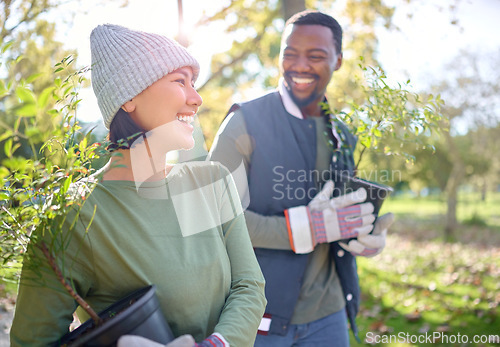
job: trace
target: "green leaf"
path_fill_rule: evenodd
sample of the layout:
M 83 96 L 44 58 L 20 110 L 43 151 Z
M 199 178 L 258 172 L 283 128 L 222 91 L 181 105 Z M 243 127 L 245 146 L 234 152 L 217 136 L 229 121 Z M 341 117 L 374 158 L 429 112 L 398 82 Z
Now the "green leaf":
M 16 114 L 20 117 L 32 117 L 36 116 L 37 112 L 37 108 L 35 104 L 28 104 L 24 105 L 16 111 Z
M 87 146 L 88 141 L 87 137 L 84 137 L 79 144 L 79 150 L 83 152 Z
M 6 52 L 14 43 L 14 40 L 10 40 L 12 41 L 9 41 L 3 44 L 1 50 L 2 54 Z
M 32 138 L 39 135 L 41 132 L 41 130 L 37 127 L 29 127 L 25 129 L 25 134 L 28 138 Z
M 12 147 L 12 153 L 14 153 L 17 149 L 21 147 L 21 144 L 19 143 L 14 143 L 14 145 Z
M 36 98 L 32 91 L 26 87 L 20 86 L 16 88 L 16 94 L 21 101 L 25 103 L 36 103 Z
M 13 139 L 11 138 L 4 143 L 4 152 L 7 157 L 10 158 L 12 157 L 12 153 Z
M 14 130 L 13 128 L 14 133 L 17 133 L 21 124 L 22 117 L 18 117 L 14 125 Z
M 55 88 L 53 87 L 47 87 L 49 88 L 45 88 L 40 94 L 38 98 L 38 107 L 42 109 L 46 107 L 48 104 L 49 98 L 52 94 Z
M 72 181 L 72 175 L 71 175 L 67 177 L 63 185 L 62 190 L 62 194 L 65 194 L 67 192 Z
M 63 95 L 66 97 L 67 96 L 69 91 L 73 89 L 73 86 L 69 86 L 64 90 Z
M 12 131 L 10 130 L 6 130 L 1 134 L 0 135 L 0 142 L 2 142 L 3 141 L 11 136 L 12 136 Z
M 361 146 L 362 145 L 367 148 L 370 148 L 372 144 L 371 138 L 370 137 L 367 137 L 360 139 Z
M 0 177 L 3 178 L 7 177 L 10 173 L 10 171 L 6 168 L 2 166 L 1 168 L 0 166 Z
M 2 97 L 8 94 L 9 92 L 9 91 L 5 84 L 3 80 L 0 80 L 0 97 Z
M 42 73 L 36 73 L 30 76 L 26 79 L 26 83 L 30 84 L 44 74 Z

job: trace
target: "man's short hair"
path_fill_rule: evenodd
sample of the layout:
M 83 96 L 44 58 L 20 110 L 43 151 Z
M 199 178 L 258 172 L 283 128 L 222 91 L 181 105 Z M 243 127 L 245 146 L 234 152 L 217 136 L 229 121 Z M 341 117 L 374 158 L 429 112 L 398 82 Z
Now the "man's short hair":
M 332 17 L 326 14 L 319 11 L 311 10 L 305 10 L 294 15 L 287 20 L 285 26 L 286 27 L 290 25 L 321 25 L 329 28 L 332 32 L 335 46 L 337 53 L 342 53 L 342 29 L 338 22 Z

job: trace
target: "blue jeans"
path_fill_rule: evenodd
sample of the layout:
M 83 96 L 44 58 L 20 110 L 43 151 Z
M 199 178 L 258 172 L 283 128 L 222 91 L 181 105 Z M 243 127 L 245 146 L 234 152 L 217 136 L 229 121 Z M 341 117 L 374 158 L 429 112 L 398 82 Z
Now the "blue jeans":
M 257 347 L 339 347 L 349 346 L 349 336 L 346 311 L 344 309 L 320 319 L 306 324 L 290 324 L 286 335 L 282 336 L 278 335 L 262 335 L 258 334 L 254 346 Z

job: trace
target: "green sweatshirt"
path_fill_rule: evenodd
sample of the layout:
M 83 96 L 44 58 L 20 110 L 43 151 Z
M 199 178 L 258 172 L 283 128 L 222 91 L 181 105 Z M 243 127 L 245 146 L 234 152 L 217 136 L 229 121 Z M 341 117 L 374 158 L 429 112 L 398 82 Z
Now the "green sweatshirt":
M 78 291 L 97 312 L 131 292 L 149 284 L 155 284 L 163 312 L 175 336 L 191 333 L 198 342 L 215 332 L 219 333 L 233 346 L 252 346 L 266 303 L 264 295 L 264 280 L 252 248 L 237 192 L 229 172 L 217 163 L 204 163 L 177 164 L 164 181 L 143 183 L 138 190 L 134 181 L 101 181 L 86 200 L 66 255 L 66 276 L 72 278 Z M 57 286 L 30 286 L 31 271 L 25 267 L 22 276 L 11 333 L 11 346 L 46 346 L 67 332 L 77 303 Z M 85 235 L 85 228 L 94 212 L 94 206 L 96 210 L 89 232 Z M 49 281 L 54 281 L 49 271 L 44 277 Z

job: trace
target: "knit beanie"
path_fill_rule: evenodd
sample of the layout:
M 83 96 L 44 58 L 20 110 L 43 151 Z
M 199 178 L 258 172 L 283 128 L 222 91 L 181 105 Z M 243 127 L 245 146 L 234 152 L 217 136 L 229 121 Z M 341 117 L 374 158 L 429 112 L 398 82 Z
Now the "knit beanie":
M 111 122 L 121 106 L 139 94 L 155 82 L 174 70 L 186 66 L 192 67 L 194 79 L 198 78 L 199 70 L 199 65 L 195 58 L 190 55 L 187 50 L 175 41 L 161 35 L 132 30 L 118 25 L 104 24 L 96 27 L 90 35 L 91 51 L 91 76 L 92 86 L 102 114 L 105 127 L 109 129 Z

